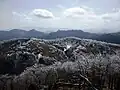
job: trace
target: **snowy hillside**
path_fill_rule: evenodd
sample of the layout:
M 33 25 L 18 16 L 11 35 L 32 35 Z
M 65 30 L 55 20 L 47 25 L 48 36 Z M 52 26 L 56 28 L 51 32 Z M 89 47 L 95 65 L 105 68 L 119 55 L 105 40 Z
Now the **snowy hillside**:
M 67 82 L 73 82 L 71 78 L 73 78 L 71 76 L 70 81 L 69 81 L 68 76 L 73 73 L 77 74 L 85 77 L 91 82 L 93 86 L 89 86 L 91 87 L 95 87 L 91 89 L 93 89 L 97 88 L 98 90 L 102 90 L 103 88 L 107 88 L 104 90 L 120 90 L 118 83 L 120 83 L 120 45 L 97 41 L 93 40 L 76 38 L 75 37 L 71 37 L 69 38 L 65 38 L 53 40 L 35 39 L 37 38 L 25 39 L 16 39 L 12 40 L 4 41 L 0 43 L 0 75 L 1 73 L 0 82 L 0 89 L 11 90 L 10 87 L 13 90 L 26 90 L 25 88 L 29 87 L 29 85 L 36 85 L 34 86 L 38 89 L 35 90 L 42 90 L 39 88 L 43 88 L 48 87 L 52 85 L 56 82 L 58 78 L 66 80 Z M 6 86 L 7 87 L 3 87 L 3 82 Z M 2 82 L 3 78 L 6 81 Z M 76 84 L 79 81 L 75 80 Z M 88 88 L 86 89 L 83 90 L 88 90 Z M 86 86 L 86 87 L 90 87 L 88 86 L 90 85 Z M 113 81 L 110 80 L 112 79 Z M 12 83 L 12 87 L 11 86 Z

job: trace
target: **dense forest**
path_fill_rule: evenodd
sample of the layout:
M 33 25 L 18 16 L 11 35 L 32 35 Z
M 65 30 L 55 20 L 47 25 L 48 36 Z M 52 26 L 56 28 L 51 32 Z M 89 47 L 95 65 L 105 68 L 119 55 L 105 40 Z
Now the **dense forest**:
M 28 39 L 17 39 L 2 41 L 0 43 L 0 90 L 120 90 L 120 45 L 107 43 L 94 40 L 87 39 L 83 39 L 71 37 L 72 38 L 66 38 L 51 40 L 38 39 L 34 38 Z

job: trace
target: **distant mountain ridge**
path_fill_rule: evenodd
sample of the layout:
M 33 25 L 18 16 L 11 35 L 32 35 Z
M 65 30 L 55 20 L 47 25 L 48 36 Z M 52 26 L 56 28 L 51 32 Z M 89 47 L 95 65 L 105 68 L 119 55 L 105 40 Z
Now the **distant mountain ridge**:
M 9 31 L 0 31 L 0 40 L 6 40 L 16 38 L 26 38 L 37 37 L 35 38 L 40 37 L 41 37 L 46 34 L 43 32 L 38 31 L 34 29 L 33 29 L 29 31 L 24 30 L 20 29 L 13 29 Z
M 113 43 L 120 44 L 120 39 L 119 41 L 120 36 L 120 32 L 113 33 L 101 34 L 93 33 L 85 32 L 81 30 L 59 30 L 55 32 L 47 33 L 41 32 L 34 29 L 28 31 L 20 29 L 13 29 L 9 31 L 0 31 L 0 40 L 6 40 L 16 38 L 31 38 L 35 37 L 33 38 L 49 39 L 63 38 L 66 37 L 75 37 L 87 39 L 91 39 L 95 40 L 104 41 L 109 43 Z
M 83 38 L 87 38 L 90 39 L 88 38 L 92 39 L 92 38 L 97 36 L 97 34 L 93 33 L 85 32 L 81 30 L 59 30 L 56 32 L 52 32 L 48 34 L 45 38 L 50 39 L 60 38 L 69 37 L 76 37 Z

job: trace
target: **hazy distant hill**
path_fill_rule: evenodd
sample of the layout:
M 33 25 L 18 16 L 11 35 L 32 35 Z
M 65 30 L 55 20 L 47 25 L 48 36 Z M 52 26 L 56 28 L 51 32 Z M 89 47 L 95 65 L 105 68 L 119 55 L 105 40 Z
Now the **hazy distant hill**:
M 33 29 L 29 31 L 18 29 L 13 29 L 9 31 L 0 31 L 0 40 L 6 40 L 16 38 L 26 38 L 37 37 L 35 38 L 40 37 L 41 37 L 45 34 L 44 33 Z
M 93 33 L 85 32 L 81 30 L 59 30 L 56 32 L 52 32 L 48 34 L 45 38 L 50 39 L 60 38 L 69 37 L 73 37 L 86 38 L 93 39 L 91 38 L 95 37 L 99 35 Z
M 6 31 L 0 31 L 0 40 L 6 40 L 16 38 L 31 38 L 35 37 L 35 38 L 50 39 L 62 38 L 67 37 L 75 37 L 87 39 L 92 39 L 96 40 L 103 41 L 110 43 L 115 43 L 120 44 L 120 39 L 119 41 L 120 36 L 120 32 L 115 33 L 101 34 L 92 33 L 81 31 L 83 30 L 59 30 L 55 32 L 47 33 L 41 32 L 34 29 L 33 29 L 29 31 L 18 29 L 12 29 L 14 30 Z
M 116 32 L 118 33 L 113 33 L 103 34 L 99 36 L 96 38 L 94 38 L 94 39 L 107 42 L 120 44 L 120 32 Z
M 87 38 L 90 39 L 88 38 L 93 39 L 91 38 L 95 39 L 92 37 L 95 37 L 99 35 L 97 34 L 92 33 L 81 31 L 83 30 L 59 30 L 55 32 L 52 32 L 48 34 L 48 33 L 41 32 L 34 29 L 33 29 L 29 31 L 24 30 L 20 29 L 13 29 L 9 31 L 0 31 L 0 40 L 3 40 L 17 38 L 30 38 L 34 37 L 46 39 L 54 39 L 58 38 L 71 37 Z

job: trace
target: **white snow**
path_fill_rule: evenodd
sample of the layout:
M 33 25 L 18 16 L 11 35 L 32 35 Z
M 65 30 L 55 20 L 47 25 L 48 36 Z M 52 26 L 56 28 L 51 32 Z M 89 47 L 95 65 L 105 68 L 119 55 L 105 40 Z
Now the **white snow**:
M 42 56 L 39 52 L 38 57 L 39 60 Z
M 66 48 L 63 50 L 65 51 L 69 49 L 72 45 L 68 44 L 67 46 L 66 44 Z
M 86 48 L 80 45 L 76 48 L 79 49 L 86 50 Z
M 67 45 L 67 49 L 69 49 L 71 46 L 72 45 Z

